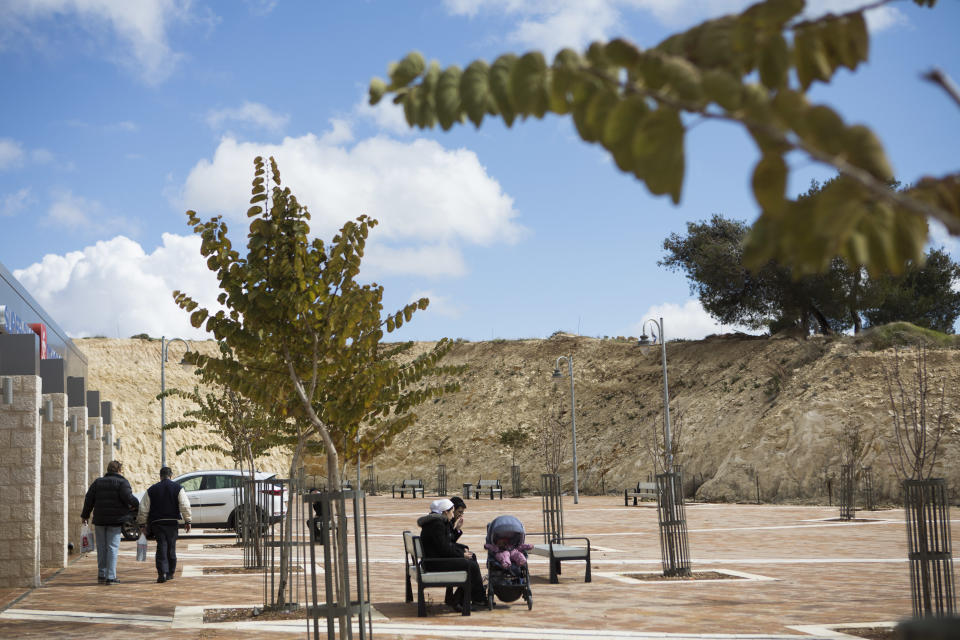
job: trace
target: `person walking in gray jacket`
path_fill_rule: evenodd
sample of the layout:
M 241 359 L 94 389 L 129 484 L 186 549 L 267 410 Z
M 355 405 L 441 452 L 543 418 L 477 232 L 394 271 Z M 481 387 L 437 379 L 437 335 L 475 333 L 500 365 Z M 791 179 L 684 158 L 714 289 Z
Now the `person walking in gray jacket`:
M 185 491 L 181 485 L 172 481 L 172 470 L 165 466 L 160 469 L 160 482 L 151 486 L 143 496 L 137 520 L 142 532 L 146 533 L 148 526 L 157 543 L 155 561 L 158 574 L 157 583 L 163 583 L 173 579 L 177 564 L 176 549 L 179 520 L 184 521 L 186 533 L 190 533 L 192 514 L 190 504 Z

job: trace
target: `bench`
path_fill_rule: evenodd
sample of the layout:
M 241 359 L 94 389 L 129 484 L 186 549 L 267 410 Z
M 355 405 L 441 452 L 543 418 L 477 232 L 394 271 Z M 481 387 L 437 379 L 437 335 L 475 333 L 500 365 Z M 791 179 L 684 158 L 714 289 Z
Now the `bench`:
M 428 587 L 461 587 L 463 596 L 462 607 L 462 616 L 470 616 L 471 590 L 469 582 L 468 570 L 437 571 L 427 571 L 422 568 L 423 553 L 420 537 L 414 535 L 409 531 L 403 531 L 405 553 L 406 575 L 406 602 L 413 602 L 412 580 L 416 580 L 418 587 L 418 617 L 426 617 L 426 607 L 424 595 L 424 589 Z
M 405 479 L 398 485 L 392 485 L 392 497 L 396 498 L 396 494 L 399 492 L 401 499 L 409 492 L 412 498 L 416 498 L 419 491 L 420 497 L 424 497 L 424 487 L 422 479 Z
M 635 507 L 638 503 L 638 498 L 642 499 L 646 498 L 658 500 L 658 488 L 656 482 L 637 482 L 636 488 L 632 489 L 628 488 L 624 490 L 624 502 L 625 506 L 629 506 L 629 498 L 633 497 L 633 504 Z
M 494 500 L 494 493 L 499 494 L 500 499 L 502 500 L 503 491 L 499 479 L 493 480 L 486 480 L 480 479 L 473 487 L 473 498 L 478 499 L 489 490 L 490 500 Z M 469 498 L 470 496 L 466 494 L 465 498 Z
M 586 564 L 585 577 L 584 582 L 591 583 L 591 571 L 590 540 L 585 537 L 555 537 L 548 539 L 547 543 L 534 545 L 530 553 L 548 558 L 550 567 L 549 574 L 549 583 L 558 584 L 558 577 L 561 572 L 561 562 L 571 560 L 584 560 Z M 581 540 L 585 542 L 584 546 L 565 544 L 567 541 Z

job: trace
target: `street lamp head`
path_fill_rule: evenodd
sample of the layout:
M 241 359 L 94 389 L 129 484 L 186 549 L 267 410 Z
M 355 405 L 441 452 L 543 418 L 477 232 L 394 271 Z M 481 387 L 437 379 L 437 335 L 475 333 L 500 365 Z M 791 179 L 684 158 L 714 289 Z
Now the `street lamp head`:
M 553 378 L 557 379 L 562 378 L 562 374 L 559 369 L 560 368 L 555 368 L 552 374 L 552 378 Z
M 639 339 L 637 344 L 642 347 L 647 346 L 651 344 L 649 336 L 646 335 L 646 333 L 642 333 Z

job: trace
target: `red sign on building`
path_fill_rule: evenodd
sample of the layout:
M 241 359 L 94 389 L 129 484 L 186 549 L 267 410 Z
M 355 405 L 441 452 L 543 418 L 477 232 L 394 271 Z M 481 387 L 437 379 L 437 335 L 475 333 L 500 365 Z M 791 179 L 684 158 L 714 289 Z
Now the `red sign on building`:
M 30 323 L 28 326 L 40 337 L 40 359 L 46 359 L 47 349 L 46 326 L 41 323 Z

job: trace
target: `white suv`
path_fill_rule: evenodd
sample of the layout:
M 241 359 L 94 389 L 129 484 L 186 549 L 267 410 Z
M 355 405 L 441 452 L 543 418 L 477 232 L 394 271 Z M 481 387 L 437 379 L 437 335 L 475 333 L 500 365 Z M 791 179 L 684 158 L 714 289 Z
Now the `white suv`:
M 193 526 L 199 526 L 213 528 L 235 528 L 238 515 L 237 502 L 239 492 L 236 488 L 242 485 L 242 478 L 247 475 L 237 469 L 232 470 L 204 470 L 185 473 L 172 479 L 185 490 L 191 506 Z M 287 491 L 280 485 L 266 483 L 259 489 L 263 495 L 256 497 L 256 504 L 267 505 L 269 523 L 277 522 L 285 515 L 288 498 Z M 258 471 L 255 475 L 255 480 L 262 481 L 274 478 L 276 474 Z M 136 497 L 142 500 L 143 492 Z

